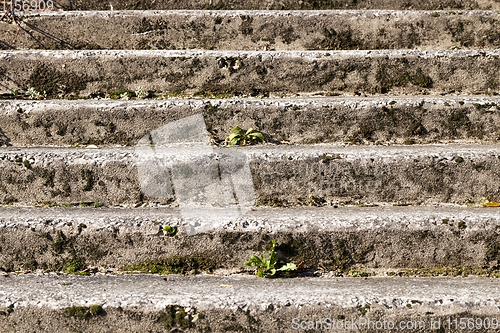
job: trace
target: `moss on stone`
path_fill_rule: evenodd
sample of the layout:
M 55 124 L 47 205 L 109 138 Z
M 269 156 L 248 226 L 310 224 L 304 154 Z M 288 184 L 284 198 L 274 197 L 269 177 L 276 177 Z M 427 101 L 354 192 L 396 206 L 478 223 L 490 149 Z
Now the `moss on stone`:
M 35 271 L 37 269 L 38 265 L 37 261 L 34 259 L 30 259 L 23 264 L 23 268 L 24 268 L 31 271 Z
M 160 313 L 159 318 L 158 316 L 158 321 L 162 322 L 166 328 L 176 327 L 177 326 L 183 329 L 188 328 L 192 326 L 189 315 L 185 311 L 184 307 L 170 305 L 166 307 L 165 312 Z
M 65 308 L 64 307 L 63 313 L 68 317 L 72 317 L 82 319 L 87 319 L 98 316 L 104 313 L 103 308 L 99 305 L 91 305 L 90 307 L 80 306 L 73 306 Z
M 206 257 L 196 256 L 187 256 L 183 257 L 172 257 L 149 261 L 136 265 L 124 267 L 122 270 L 127 271 L 140 271 L 158 274 L 185 274 L 185 273 L 199 270 L 204 271 L 210 271 L 218 266 L 215 260 Z
M 94 183 L 94 179 L 92 170 L 84 169 L 81 171 L 81 175 L 83 179 L 86 183 L 83 189 L 83 191 L 91 191 L 93 187 Z
M 63 94 L 78 93 L 86 88 L 87 83 L 92 80 L 85 76 L 81 76 L 74 73 L 63 73 L 43 65 L 42 65 L 35 68 L 28 80 L 27 85 L 36 89 L 36 91 L 42 92 L 46 92 L 48 97 L 53 97 L 62 92 Z
M 75 273 L 85 268 L 85 264 L 83 258 L 74 257 L 65 261 L 62 268 L 62 271 L 66 273 Z

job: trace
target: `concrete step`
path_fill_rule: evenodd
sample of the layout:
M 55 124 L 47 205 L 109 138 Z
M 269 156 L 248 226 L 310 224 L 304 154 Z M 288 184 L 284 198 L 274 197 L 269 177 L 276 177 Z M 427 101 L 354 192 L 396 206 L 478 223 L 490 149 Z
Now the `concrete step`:
M 44 100 L 40 101 L 22 100 L 0 100 L 0 143 L 4 146 L 76 145 L 119 145 L 134 146 L 143 135 L 169 123 L 201 113 L 209 133 L 215 143 L 222 143 L 234 127 L 253 128 L 262 133 L 269 142 L 287 142 L 293 144 L 336 143 L 389 144 L 417 144 L 455 142 L 496 142 L 500 137 L 500 97 L 463 96 L 435 97 L 368 97 L 330 98 L 324 97 L 271 99 L 181 99 L 175 98 L 163 100 Z
M 167 204 L 175 201 L 182 205 L 231 205 L 232 197 L 226 190 L 241 192 L 237 194 L 249 206 L 256 204 L 285 206 L 311 204 L 311 195 L 317 201 L 332 204 L 359 201 L 366 203 L 378 203 L 382 202 L 411 204 L 448 202 L 464 204 L 477 202 L 484 197 L 496 201 L 500 201 L 500 147 L 496 145 L 447 144 L 437 145 L 385 146 L 299 145 L 262 144 L 242 147 L 221 147 L 205 146 L 181 149 L 166 150 L 143 147 L 87 149 L 77 148 L 1 148 L 0 153 L 0 197 L 3 202 L 32 205 L 54 201 L 58 203 L 98 202 L 108 205 L 132 205 L 146 201 Z M 197 190 L 202 197 L 197 201 Z
M 500 277 L 500 209 L 488 207 L 426 206 L 398 206 L 362 207 L 352 205 L 337 207 L 320 207 L 280 208 L 258 207 L 222 222 L 204 219 L 208 209 L 189 215 L 180 208 L 108 208 L 62 207 L 43 208 L 25 207 L 0 207 L 0 237 L 2 250 L 0 254 L 0 268 L 5 271 L 38 271 L 73 273 L 96 270 L 115 272 L 134 271 L 192 274 L 205 272 L 223 275 L 239 272 L 253 274 L 254 269 L 243 264 L 253 256 L 270 250 L 272 239 L 276 239 L 276 249 L 280 265 L 290 261 L 298 265 L 302 260 L 310 275 L 317 269 L 317 274 L 341 276 L 398 275 L 405 276 L 472 275 Z M 163 232 L 165 225 L 178 229 L 174 236 Z
M 20 50 L 33 49 L 175 49 L 238 50 L 294 50 L 416 49 L 468 49 L 472 48 L 493 49 L 500 47 L 500 16 L 498 11 L 391 11 L 385 10 L 333 11 L 111 11 L 27 13 L 22 20 L 22 29 L 13 47 Z M 0 26 L 0 33 L 4 42 L 13 41 L 18 28 L 14 25 L 4 24 Z
M 152 1 L 142 0 L 132 3 L 122 0 L 114 0 L 104 3 L 98 0 L 80 1 L 58 0 L 55 7 L 66 10 L 121 10 L 125 9 L 130 10 L 180 10 L 186 9 L 205 10 L 307 10 L 356 9 L 390 9 L 394 10 L 398 9 L 405 10 L 409 9 L 413 10 L 418 9 L 428 10 L 453 9 L 491 9 L 496 10 L 500 9 L 498 2 L 494 0 L 475 1 L 471 0 L 427 0 L 415 2 L 410 2 L 398 0 L 394 0 L 324 1 L 326 0 L 316 1 L 308 0 L 300 2 L 290 0 L 270 1 L 264 2 L 256 0 L 245 1 L 237 0 L 220 0 L 216 1 L 212 0 L 164 0 Z
M 76 276 L 36 275 L 20 275 L 1 279 L 0 305 L 4 307 L 6 315 L 0 317 L 0 322 L 5 332 L 31 331 L 35 328 L 39 331 L 73 332 L 77 330 L 88 332 L 159 332 L 171 331 L 196 332 L 223 332 L 228 331 L 263 332 L 289 332 L 334 329 L 344 331 L 387 331 L 391 328 L 419 332 L 441 331 L 459 332 L 464 323 L 470 332 L 494 332 L 498 331 L 499 301 L 495 296 L 500 292 L 500 280 L 485 278 L 441 278 L 437 279 L 393 278 L 346 279 L 328 278 L 263 279 L 242 276 L 222 277 L 199 276 L 193 277 L 142 275 L 80 277 Z
M 24 91 L 32 87 L 42 94 L 45 90 L 48 96 L 97 96 L 123 89 L 133 92 L 137 86 L 142 86 L 144 91 L 154 94 L 242 95 L 257 96 L 301 94 L 345 95 L 390 93 L 391 95 L 420 94 L 482 93 L 496 94 L 500 88 L 498 69 L 500 65 L 500 50 L 448 51 L 384 50 L 374 51 L 202 51 L 4 51 L 0 53 L 0 93 L 10 93 L 15 90 Z

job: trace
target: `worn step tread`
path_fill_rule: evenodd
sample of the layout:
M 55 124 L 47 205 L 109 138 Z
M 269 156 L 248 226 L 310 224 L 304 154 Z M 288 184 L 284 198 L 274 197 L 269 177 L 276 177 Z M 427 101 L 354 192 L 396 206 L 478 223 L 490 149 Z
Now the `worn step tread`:
M 265 99 L 247 98 L 216 99 L 196 98 L 185 99 L 173 98 L 166 99 L 106 100 L 0 100 L 0 144 L 19 147 L 25 146 L 91 144 L 102 146 L 120 145 L 133 146 L 146 131 L 150 131 L 177 120 L 201 113 L 212 138 L 218 143 L 224 141 L 234 127 L 251 128 L 262 133 L 269 141 L 276 142 L 280 141 L 295 144 L 326 143 L 402 144 L 454 142 L 496 142 L 500 137 L 500 96 L 409 96 L 403 97 L 383 96 L 379 97 L 329 97 Z
M 419 276 L 458 275 L 500 276 L 498 265 L 500 258 L 500 208 L 438 206 L 352 207 L 255 208 L 222 224 L 206 220 L 194 227 L 196 232 L 186 233 L 206 212 L 200 210 L 199 215 L 186 216 L 179 208 L 157 207 L 146 207 L 134 209 L 116 208 L 78 208 L 56 207 L 49 208 L 15 207 L 0 207 L 0 236 L 2 240 L 2 252 L 0 256 L 0 269 L 7 271 L 49 271 L 76 272 L 92 267 L 101 267 L 115 271 L 142 271 L 187 273 L 192 271 L 222 274 L 252 271 L 244 263 L 252 256 L 269 249 L 272 239 L 276 239 L 277 256 L 284 262 L 304 263 L 307 269 L 315 268 L 349 275 L 349 270 L 366 270 L 369 275 L 406 274 Z M 174 237 L 162 232 L 165 226 L 178 228 Z
M 389 10 L 299 11 L 180 11 L 110 11 L 30 12 L 25 14 L 22 20 L 23 29 L 19 34 L 13 47 L 20 50 L 33 49 L 170 49 L 271 50 L 387 49 L 418 49 L 485 48 L 494 49 L 500 46 L 497 36 L 500 30 L 500 16 L 498 11 L 393 11 Z M 13 40 L 17 30 L 16 26 L 6 24 L 0 27 L 0 32 L 6 41 Z
M 484 207 L 478 203 L 473 207 L 443 204 L 439 205 L 404 206 L 383 205 L 376 207 L 365 207 L 360 203 L 337 207 L 297 207 L 283 208 L 255 207 L 233 221 L 214 229 L 243 232 L 305 232 L 317 230 L 322 231 L 349 230 L 375 230 L 379 228 L 386 230 L 394 230 L 449 229 L 456 226 L 459 221 L 465 221 L 467 230 L 497 230 L 500 225 L 500 208 Z M 2 206 L 0 210 L 0 228 L 14 229 L 19 228 L 34 229 L 35 232 L 48 230 L 53 231 L 78 229 L 80 222 L 86 225 L 85 232 L 99 231 L 104 229 L 113 230 L 117 229 L 132 233 L 136 231 L 151 235 L 157 235 L 160 229 L 166 225 L 181 227 L 187 222 L 182 219 L 180 209 L 173 207 L 140 207 L 136 208 L 114 207 L 91 208 L 87 207 L 56 207 Z
M 344 10 L 349 9 L 426 9 L 430 10 L 441 9 L 500 9 L 498 2 L 491 0 L 480 1 L 464 0 L 429 0 L 414 2 L 410 2 L 399 0 L 377 0 L 373 1 L 362 0 L 354 2 L 350 1 L 316 1 L 308 0 L 300 2 L 290 0 L 280 1 L 275 0 L 271 1 L 263 2 L 255 0 L 248 1 L 236 0 L 227 1 L 227 0 L 216 1 L 208 0 L 161 0 L 153 2 L 142 0 L 132 3 L 122 0 L 114 0 L 110 2 L 103 3 L 97 0 L 73 2 L 66 0 L 59 0 L 57 7 L 69 10 L 98 10 L 149 9 L 160 10 L 164 9 L 233 10 L 240 9 L 253 10 L 257 9 L 264 10 L 289 10 L 340 9 Z
M 15 90 L 25 91 L 32 87 L 41 93 L 45 90 L 48 96 L 100 96 L 123 89 L 133 92 L 137 86 L 142 86 L 144 91 L 156 94 L 197 94 L 263 96 L 275 95 L 279 97 L 298 94 L 353 95 L 389 94 L 394 95 L 423 94 L 481 93 L 496 94 L 500 88 L 497 72 L 500 62 L 500 50 L 442 50 L 420 51 L 416 50 L 332 51 L 182 51 L 162 50 L 146 51 L 142 50 L 52 51 L 33 50 L 29 51 L 4 51 L 0 53 L 0 67 L 4 76 L 0 77 L 1 93 L 8 94 Z
M 412 298 L 427 304 L 415 305 L 418 310 L 425 310 L 431 307 L 444 313 L 452 309 L 462 311 L 466 309 L 472 310 L 479 305 L 483 306 L 488 305 L 497 312 L 500 301 L 493 297 L 500 291 L 500 279 L 471 277 L 467 278 L 391 278 L 375 277 L 368 279 L 308 278 L 276 279 L 272 280 L 255 277 L 234 275 L 229 277 L 203 276 L 190 277 L 175 275 L 168 275 L 169 281 L 164 280 L 165 275 L 98 275 L 89 277 L 79 276 L 59 276 L 55 274 L 29 275 L 14 275 L 0 280 L 3 292 L 0 299 L 0 304 L 4 306 L 14 303 L 15 306 L 45 306 L 58 309 L 74 305 L 102 304 L 106 307 L 129 307 L 140 306 L 144 309 L 157 310 L 172 304 L 200 309 L 215 308 L 236 310 L 238 308 L 255 311 L 266 311 L 271 304 L 278 308 L 287 306 L 324 308 L 329 306 L 358 307 L 378 302 L 382 309 L 383 305 L 392 306 L 394 311 L 407 309 L 406 305 Z M 70 282 L 69 287 L 61 288 L 63 282 Z M 221 284 L 232 286 L 224 288 Z M 41 299 L 42 291 L 46 296 Z M 227 297 L 232 296 L 229 303 Z
M 221 277 L 198 276 L 194 277 L 145 275 L 103 276 L 88 277 L 45 275 L 21 275 L 0 279 L 0 303 L 9 315 L 0 317 L 0 322 L 10 331 L 35 327 L 57 329 L 60 333 L 81 328 L 88 332 L 96 332 L 104 326 L 117 332 L 136 331 L 138 323 L 152 332 L 177 329 L 187 332 L 194 332 L 200 329 L 219 331 L 253 329 L 262 332 L 293 332 L 300 328 L 319 328 L 318 321 L 325 325 L 327 317 L 332 324 L 354 324 L 361 330 L 367 330 L 368 319 L 372 320 L 372 325 L 390 325 L 399 329 L 408 327 L 409 322 L 417 333 L 447 327 L 448 321 L 452 326 L 454 318 L 472 318 L 472 323 L 488 319 L 489 330 L 474 325 L 475 331 L 493 332 L 498 328 L 499 300 L 495 297 L 500 291 L 500 281 L 496 279 L 472 278 L 351 278 L 347 279 L 323 278 L 264 279 L 243 276 Z M 101 305 L 101 310 L 83 317 L 91 305 Z M 186 317 L 176 320 L 176 311 Z M 71 309 L 73 305 L 87 308 Z M 10 325 L 17 322 L 15 328 Z
M 150 185 L 169 186 L 171 180 L 164 178 L 165 184 L 156 183 L 166 176 L 155 175 L 175 161 L 176 171 L 174 182 L 179 181 L 175 191 L 186 190 L 208 185 L 211 180 L 209 172 L 215 165 L 217 156 L 233 159 L 248 166 L 252 179 L 247 179 L 249 188 L 254 189 L 255 197 L 251 195 L 248 204 L 295 205 L 305 205 L 311 195 L 331 203 L 358 200 L 368 203 L 388 202 L 395 203 L 458 203 L 477 202 L 485 196 L 490 200 L 500 201 L 499 167 L 500 149 L 499 145 L 449 144 L 394 146 L 309 145 L 285 145 L 262 144 L 242 147 L 216 147 L 209 145 L 170 150 L 157 146 L 155 154 L 151 148 L 105 147 L 98 149 L 66 148 L 58 147 L 0 148 L 0 177 L 3 202 L 33 205 L 52 201 L 62 203 L 99 201 L 107 205 L 130 204 L 145 201 L 163 203 L 175 198 L 171 193 L 156 193 Z M 237 166 L 228 160 L 221 166 L 225 177 L 231 177 L 232 169 Z M 187 199 L 181 204 L 192 204 L 194 199 Z M 161 163 L 152 169 L 153 163 Z M 139 176 L 138 165 L 142 168 Z

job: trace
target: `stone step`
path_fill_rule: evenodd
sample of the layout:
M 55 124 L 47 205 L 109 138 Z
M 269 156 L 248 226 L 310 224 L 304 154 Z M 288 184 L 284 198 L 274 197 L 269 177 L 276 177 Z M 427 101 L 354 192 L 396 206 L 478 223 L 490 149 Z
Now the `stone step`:
M 234 205 L 235 195 L 248 206 L 259 204 L 285 206 L 291 205 L 348 203 L 352 202 L 413 204 L 446 202 L 451 203 L 476 203 L 483 197 L 500 202 L 500 147 L 496 145 L 448 144 L 399 146 L 293 145 L 260 144 L 255 146 L 227 147 L 200 146 L 168 149 L 147 147 L 86 149 L 78 148 L 0 148 L 0 198 L 1 202 L 34 205 L 53 201 L 59 203 L 100 202 L 107 205 L 132 205 L 145 201 L 161 204 L 177 203 L 183 205 Z
M 485 93 L 496 94 L 500 88 L 498 69 L 500 65 L 500 50 L 484 50 L 426 51 L 406 50 L 348 51 L 213 51 L 121 51 L 4 51 L 0 53 L 0 93 L 10 93 L 15 90 L 22 91 L 33 88 L 42 94 L 46 91 L 47 96 L 100 96 L 123 89 L 133 92 L 138 86 L 142 86 L 144 91 L 154 94 L 176 94 L 266 96 L 282 96 L 300 94 L 344 95 L 389 93 L 393 95 L 416 94 Z
M 190 274 L 206 272 L 223 275 L 239 272 L 253 273 L 255 269 L 244 264 L 253 255 L 260 255 L 264 249 L 268 254 L 274 238 L 279 263 L 293 262 L 297 265 L 303 261 L 305 270 L 319 270 L 316 274 L 341 276 L 400 275 L 405 276 L 472 275 L 500 277 L 500 209 L 492 207 L 462 207 L 442 205 L 438 206 L 322 207 L 282 208 L 257 207 L 222 223 L 205 220 L 195 225 L 208 211 L 197 211 L 198 215 L 188 214 L 180 208 L 110 208 L 64 207 L 41 208 L 27 207 L 0 207 L 0 235 L 2 250 L 0 257 L 0 268 L 5 271 L 37 271 L 73 273 L 95 269 L 113 272 L 136 271 Z M 170 234 L 163 231 L 165 225 L 176 229 Z
M 269 142 L 287 142 L 293 144 L 336 143 L 391 144 L 409 144 L 459 142 L 496 142 L 500 137 L 500 98 L 475 96 L 421 97 L 389 97 L 355 97 L 343 98 L 337 97 L 246 99 L 180 99 L 176 98 L 161 100 L 43 100 L 39 101 L 23 100 L 0 100 L 0 143 L 4 146 L 76 145 L 119 145 L 134 146 L 143 135 L 169 123 L 201 113 L 209 133 L 216 143 L 222 143 L 236 125 L 245 129 L 252 128 L 262 133 Z
M 309 50 L 403 49 L 468 49 L 472 48 L 493 49 L 500 47 L 500 11 L 394 11 L 382 10 L 338 11 L 185 11 L 147 11 L 33 12 L 23 15 L 21 30 L 13 47 L 19 50 L 34 49 L 175 49 L 236 50 L 290 50 L 294 51 Z M 6 42 L 13 40 L 18 28 L 14 25 L 0 25 L 0 33 Z
M 66 10 L 138 10 L 181 10 L 185 9 L 198 10 L 301 10 L 361 9 L 424 10 L 458 9 L 462 10 L 473 9 L 488 9 L 499 10 L 500 6 L 498 2 L 494 0 L 472 1 L 474 0 L 427 0 L 410 2 L 398 0 L 362 0 L 354 1 L 348 0 L 340 1 L 327 1 L 323 0 L 319 1 L 308 0 L 299 2 L 291 0 L 269 1 L 264 2 L 256 0 L 245 1 L 237 0 L 220 0 L 216 1 L 212 0 L 160 0 L 156 1 L 140 0 L 133 3 L 122 0 L 114 0 L 103 2 L 98 0 L 82 1 L 58 0 L 55 6 L 56 8 Z
M 202 276 L 192 277 L 147 275 L 95 276 L 20 275 L 1 279 L 0 305 L 6 310 L 0 319 L 4 332 L 41 331 L 73 332 L 80 330 L 87 332 L 140 332 L 146 329 L 150 332 L 180 331 L 185 332 L 214 332 L 237 331 L 264 332 L 290 332 L 334 329 L 344 331 L 388 331 L 392 329 L 426 332 L 434 331 L 459 332 L 461 326 L 472 332 L 498 332 L 499 302 L 496 296 L 500 290 L 500 280 L 484 278 L 351 278 L 347 279 L 327 278 L 264 279 L 243 276 L 223 277 Z

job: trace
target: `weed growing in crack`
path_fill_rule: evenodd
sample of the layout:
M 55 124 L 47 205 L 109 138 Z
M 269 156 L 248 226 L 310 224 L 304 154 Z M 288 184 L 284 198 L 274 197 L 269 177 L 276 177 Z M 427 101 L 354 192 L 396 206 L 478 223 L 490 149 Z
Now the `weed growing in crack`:
M 237 131 L 232 133 L 226 138 L 225 142 L 229 142 L 229 146 L 232 146 L 238 144 L 241 146 L 248 144 L 253 144 L 255 140 L 259 139 L 263 142 L 265 142 L 264 136 L 258 132 L 254 132 L 253 128 L 251 128 L 246 131 L 242 130 L 240 127 L 236 126 L 230 131 Z
M 32 87 L 28 89 L 26 93 L 27 94 L 29 95 L 28 98 L 34 100 L 39 100 L 44 99 L 48 96 L 47 95 L 46 91 L 43 92 L 43 94 L 39 93 L 35 88 Z
M 137 86 L 135 90 L 135 94 L 137 98 L 142 99 L 146 98 L 148 95 L 148 93 L 144 91 L 143 87 L 141 86 Z
M 276 270 L 275 266 L 278 260 L 275 254 L 275 248 L 276 242 L 273 238 L 269 259 L 266 259 L 265 250 L 260 258 L 256 257 L 258 256 L 253 255 L 250 260 L 246 261 L 245 264 L 249 266 L 256 266 L 258 269 L 256 274 L 260 277 L 272 276 L 276 274 L 277 271 L 292 271 L 297 269 L 296 265 L 292 263 L 288 263 L 280 268 Z

